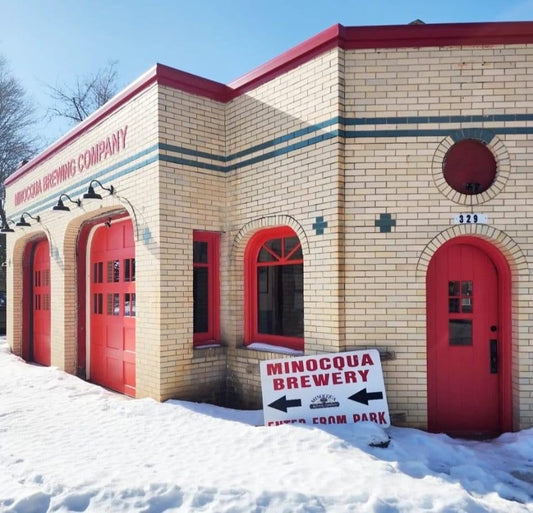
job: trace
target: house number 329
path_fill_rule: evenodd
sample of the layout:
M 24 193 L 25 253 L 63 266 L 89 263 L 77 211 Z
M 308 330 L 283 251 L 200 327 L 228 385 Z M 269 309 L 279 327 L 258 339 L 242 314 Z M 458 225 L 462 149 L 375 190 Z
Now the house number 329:
M 454 220 L 455 224 L 468 224 L 487 223 L 487 216 L 482 214 L 472 213 L 463 213 L 455 216 Z

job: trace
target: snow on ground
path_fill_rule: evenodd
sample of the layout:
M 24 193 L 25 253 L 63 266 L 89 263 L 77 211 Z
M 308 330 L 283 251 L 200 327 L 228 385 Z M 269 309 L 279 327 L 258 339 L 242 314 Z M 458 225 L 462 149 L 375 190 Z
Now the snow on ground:
M 110 392 L 52 368 L 29 365 L 9 353 L 5 340 L 0 339 L 0 511 L 14 513 L 75 512 L 137 512 L 290 513 L 349 512 L 533 512 L 533 430 L 506 434 L 490 442 L 461 441 L 412 429 L 392 428 L 385 430 L 371 424 L 335 426 L 325 430 L 303 425 L 262 427 L 262 411 L 239 411 L 179 401 L 169 401 L 163 404 L 147 399 L 133 400 Z M 370 447 L 368 442 L 383 440 L 391 436 L 389 448 Z

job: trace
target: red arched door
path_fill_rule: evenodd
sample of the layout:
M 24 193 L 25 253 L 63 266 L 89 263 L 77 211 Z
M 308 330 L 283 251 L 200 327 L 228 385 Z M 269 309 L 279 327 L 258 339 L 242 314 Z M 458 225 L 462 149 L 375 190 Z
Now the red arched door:
M 48 240 L 43 240 L 36 243 L 33 250 L 32 269 L 32 334 L 31 338 L 32 342 L 32 360 L 37 363 L 48 366 L 51 362 L 50 334 L 51 330 L 50 311 L 51 304 L 50 297 L 50 257 L 49 244 Z
M 92 237 L 90 255 L 90 380 L 96 383 L 131 396 L 135 396 L 135 252 L 132 222 L 130 220 L 117 220 L 96 229 Z
M 504 410 L 501 403 L 504 396 L 502 374 L 504 366 L 503 356 L 504 332 L 501 323 L 504 316 L 499 311 L 502 307 L 500 277 L 494 262 L 482 248 L 464 241 L 446 244 L 437 251 L 429 265 L 427 279 L 427 315 L 428 337 L 427 344 L 428 366 L 428 426 L 430 431 L 461 435 L 495 435 L 502 431 Z

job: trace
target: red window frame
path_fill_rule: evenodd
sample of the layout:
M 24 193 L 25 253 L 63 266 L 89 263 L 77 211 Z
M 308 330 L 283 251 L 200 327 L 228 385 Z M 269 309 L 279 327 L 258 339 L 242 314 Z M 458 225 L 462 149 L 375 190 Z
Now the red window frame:
M 258 282 L 257 278 L 258 258 L 260 251 L 267 242 L 273 239 L 282 239 L 299 236 L 288 226 L 283 226 L 270 229 L 262 230 L 254 235 L 248 243 L 245 253 L 245 309 L 244 313 L 245 323 L 245 345 L 249 345 L 255 342 L 264 343 L 296 350 L 303 351 L 304 347 L 304 338 L 260 333 L 258 329 Z M 303 259 L 293 260 L 286 259 L 289 255 L 285 255 L 280 261 L 274 262 L 269 265 L 286 265 L 303 264 Z M 260 263 L 261 266 L 270 264 Z
M 211 344 L 219 342 L 220 334 L 220 298 L 219 271 L 219 241 L 220 237 L 219 233 L 203 231 L 193 231 L 193 242 L 207 242 L 207 263 L 194 262 L 193 257 L 193 269 L 203 267 L 208 269 L 208 298 L 207 302 L 208 308 L 208 331 L 193 333 L 193 343 L 194 347 Z

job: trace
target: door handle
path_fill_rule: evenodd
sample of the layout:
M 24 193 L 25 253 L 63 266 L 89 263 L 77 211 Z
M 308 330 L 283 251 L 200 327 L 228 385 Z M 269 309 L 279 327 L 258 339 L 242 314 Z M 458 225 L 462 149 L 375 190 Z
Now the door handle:
M 490 374 L 494 374 L 498 373 L 498 361 L 497 340 L 492 338 L 489 342 L 490 346 Z

